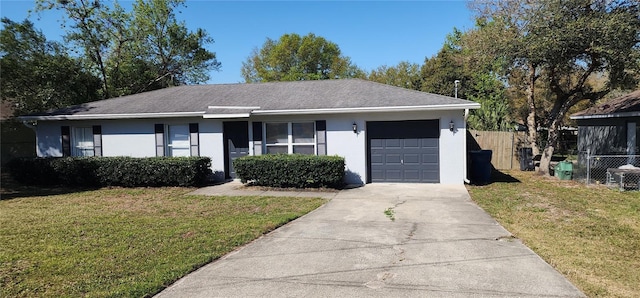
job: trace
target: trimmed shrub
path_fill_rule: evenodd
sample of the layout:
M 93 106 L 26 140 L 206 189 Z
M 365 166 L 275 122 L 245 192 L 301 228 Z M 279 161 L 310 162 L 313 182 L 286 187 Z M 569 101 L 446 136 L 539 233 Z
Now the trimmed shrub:
M 144 186 L 192 186 L 204 184 L 210 172 L 211 159 L 207 157 L 162 157 L 142 158 L 120 157 L 114 157 L 112 158 L 107 158 L 97 170 L 97 174 L 101 185 L 108 186 L 123 186 L 127 187 Z
M 244 184 L 249 181 L 256 185 L 274 187 L 314 188 L 321 187 L 341 187 L 344 176 L 345 166 L 345 162 L 344 158 L 337 156 L 319 156 L 294 154 L 290 155 L 284 154 L 268 154 L 257 156 L 247 156 L 239 158 L 233 161 L 234 168 L 238 176 Z
M 207 157 L 159 157 L 143 158 L 121 157 L 65 157 L 61 158 L 24 158 L 12 160 L 7 166 L 13 177 L 18 182 L 29 185 L 59 185 L 92 187 L 99 186 L 122 186 L 127 187 L 150 186 L 194 186 L 204 184 L 211 172 L 209 168 L 212 161 Z
M 52 159 L 46 158 L 15 158 L 8 162 L 6 166 L 14 180 L 25 185 L 43 185 L 41 186 L 58 185 L 62 183 L 59 176 L 54 169 L 52 165 Z

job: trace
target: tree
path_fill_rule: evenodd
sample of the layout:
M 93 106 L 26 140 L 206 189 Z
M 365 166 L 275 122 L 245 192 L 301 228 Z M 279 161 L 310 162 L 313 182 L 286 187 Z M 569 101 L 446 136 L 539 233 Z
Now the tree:
M 155 89 L 184 84 L 195 84 L 207 81 L 211 70 L 218 70 L 222 64 L 217 61 L 215 53 L 209 51 L 203 46 L 214 41 L 204 29 L 199 28 L 192 32 L 187 30 L 185 22 L 178 22 L 174 13 L 174 9 L 184 4 L 184 0 L 153 0 L 147 1 L 137 0 L 133 7 L 133 19 L 131 29 L 133 33 L 132 51 L 138 57 L 147 62 L 151 61 L 156 62 L 150 67 L 155 68 L 155 72 L 145 77 L 146 81 L 140 82 L 147 85 L 143 85 L 137 90 L 131 90 L 135 93 L 145 90 Z
M 502 72 L 507 75 L 510 85 L 517 89 L 524 90 L 527 115 L 526 120 L 528 135 L 534 156 L 540 153 L 536 141 L 538 137 L 538 118 L 536 113 L 535 86 L 539 76 L 539 66 L 541 62 L 527 42 L 527 22 L 526 18 L 531 0 L 495 1 L 478 1 L 470 3 L 477 11 L 477 24 L 476 37 L 478 41 L 472 47 L 475 54 L 483 59 L 499 59 L 504 61 Z
M 18 115 L 78 104 L 98 99 L 98 91 L 100 87 L 100 80 L 85 70 L 81 62 L 67 55 L 63 46 L 55 42 L 47 41 L 42 32 L 35 29 L 31 21 L 25 20 L 21 23 L 17 23 L 7 18 L 2 18 L 3 28 L 0 32 L 0 69 L 2 69 L 2 78 L 0 82 L 0 96 L 3 102 L 10 102 L 15 108 L 14 113 Z
M 71 23 L 65 39 L 81 48 L 89 68 L 99 76 L 102 82 L 102 97 L 107 98 L 184 84 L 206 82 L 209 78 L 208 71 L 220 69 L 220 65 L 214 53 L 206 49 L 205 45 L 214 42 L 203 29 L 197 29 L 194 33 L 188 30 L 184 22 L 178 22 L 173 11 L 184 4 L 184 0 L 153 0 L 149 1 L 137 0 L 134 4 L 131 12 L 127 12 L 115 1 L 110 5 L 93 0 L 37 0 L 36 11 L 54 9 L 62 10 L 67 18 L 63 21 Z
M 483 59 L 473 51 L 475 44 L 481 44 L 476 33 L 476 29 L 463 32 L 455 28 L 447 37 L 446 42 L 436 56 L 426 59 L 421 71 L 422 81 L 420 90 L 428 92 L 450 96 L 454 96 L 456 91 L 455 81 L 459 81 L 457 92 L 458 97 L 481 103 L 481 108 L 472 111 L 468 119 L 470 127 L 481 130 L 503 130 L 510 126 L 509 116 L 510 108 L 505 96 L 505 85 L 499 72 L 501 59 Z
M 118 20 L 110 19 L 110 11 L 107 6 L 101 5 L 99 1 L 91 1 L 87 0 L 71 1 L 39 0 L 36 5 L 38 11 L 55 8 L 65 10 L 67 16 L 73 23 L 70 30 L 65 38 L 66 40 L 74 43 L 84 50 L 84 57 L 89 61 L 94 71 L 98 73 L 102 83 L 102 93 L 103 97 L 109 97 L 109 85 L 106 66 L 106 61 L 108 53 L 110 41 L 110 37 L 113 31 L 113 24 L 118 23 Z
M 470 88 L 471 90 L 467 99 L 477 102 L 481 104 L 481 109 L 471 110 L 468 120 L 468 124 L 470 128 L 478 130 L 488 130 L 493 131 L 504 130 L 510 128 L 509 116 L 510 112 L 509 104 L 505 96 L 505 88 L 502 82 L 497 79 L 495 75 L 486 72 L 480 73 L 474 75 L 474 85 Z
M 371 71 L 368 76 L 368 80 L 404 88 L 416 90 L 420 90 L 422 81 L 420 70 L 420 65 L 403 61 L 398 64 L 398 65 L 389 67 L 385 65 Z
M 439 94 L 449 96 L 455 96 L 455 81 L 457 80 L 461 82 L 458 87 L 458 97 L 463 98 L 467 98 L 466 92 L 468 86 L 471 86 L 472 74 L 465 67 L 461 42 L 464 33 L 456 28 L 454 28 L 452 33 L 448 35 L 446 40 L 441 50 L 434 56 L 430 58 L 426 58 L 421 70 L 422 81 L 421 86 L 421 91 Z
M 536 113 L 533 97 L 536 79 L 544 79 L 549 89 L 549 96 L 552 106 L 544 122 L 547 129 L 547 143 L 542 153 L 540 171 L 548 175 L 550 161 L 558 142 L 559 131 L 568 110 L 583 100 L 594 101 L 604 96 L 614 88 L 637 84 L 637 78 L 631 74 L 639 68 L 640 16 L 639 11 L 640 3 L 636 0 L 617 1 L 595 0 L 564 1 L 558 0 L 530 1 L 483 1 L 479 6 L 479 17 L 499 25 L 503 36 L 495 44 L 502 49 L 501 54 L 510 58 L 512 68 L 524 67 L 528 69 L 528 91 L 531 98 L 529 112 Z M 607 81 L 602 88 L 589 83 L 590 78 L 606 73 Z M 529 127 L 530 132 L 536 127 Z
M 241 71 L 246 82 L 292 81 L 303 80 L 315 80 L 364 77 L 364 73 L 358 67 L 351 63 L 350 58 L 342 55 L 338 45 L 312 33 L 302 36 L 294 34 L 285 34 L 277 40 L 267 39 L 260 49 L 255 49 L 242 65 Z

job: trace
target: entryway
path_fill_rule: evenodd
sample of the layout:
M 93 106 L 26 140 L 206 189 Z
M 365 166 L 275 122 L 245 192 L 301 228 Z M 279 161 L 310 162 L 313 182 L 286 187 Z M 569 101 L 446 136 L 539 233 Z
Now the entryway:
M 225 161 L 225 179 L 233 179 L 237 177 L 233 166 L 233 160 L 234 160 L 240 157 L 249 155 L 248 121 L 236 121 L 234 122 L 223 122 L 223 135 L 225 147 L 224 149 Z

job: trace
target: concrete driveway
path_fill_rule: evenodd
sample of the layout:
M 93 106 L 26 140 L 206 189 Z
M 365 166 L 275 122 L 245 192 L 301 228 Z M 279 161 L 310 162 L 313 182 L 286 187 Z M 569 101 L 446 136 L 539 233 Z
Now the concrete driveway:
M 359 188 L 341 191 L 327 204 L 311 213 L 192 273 L 160 293 L 158 297 L 439 297 L 493 296 L 535 297 L 581 297 L 585 296 L 560 274 L 528 248 L 519 242 L 471 200 L 464 186 L 449 186 L 425 184 L 372 184 Z M 383 212 L 389 208 L 394 211 L 394 222 Z

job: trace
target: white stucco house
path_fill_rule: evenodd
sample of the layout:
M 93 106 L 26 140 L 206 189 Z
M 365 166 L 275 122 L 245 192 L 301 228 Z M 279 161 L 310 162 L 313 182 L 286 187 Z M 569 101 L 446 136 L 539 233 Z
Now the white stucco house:
M 41 157 L 70 156 L 123 156 L 140 157 L 163 156 L 209 156 L 212 160 L 212 167 L 217 179 L 236 178 L 231 161 L 239 156 L 275 153 L 294 153 L 343 156 L 346 162 L 346 182 L 358 184 L 376 182 L 415 182 L 453 184 L 463 184 L 466 178 L 466 111 L 480 107 L 479 103 L 438 95 L 405 89 L 358 79 L 284 82 L 245 84 L 225 84 L 181 86 L 93 102 L 43 113 L 24 116 L 18 118 L 36 130 L 36 154 Z

